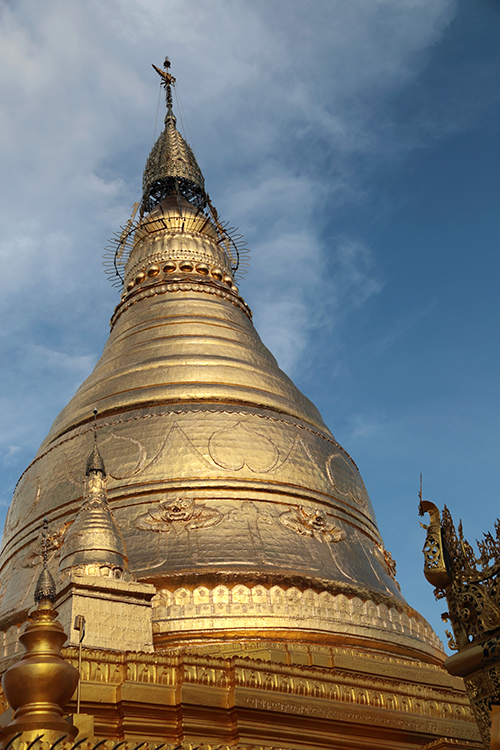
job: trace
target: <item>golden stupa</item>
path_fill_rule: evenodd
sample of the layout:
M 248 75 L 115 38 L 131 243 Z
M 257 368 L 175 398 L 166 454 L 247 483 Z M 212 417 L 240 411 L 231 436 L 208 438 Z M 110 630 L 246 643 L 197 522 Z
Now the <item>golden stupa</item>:
M 79 616 L 87 622 L 81 657 L 81 711 L 92 720 L 94 737 L 167 743 L 167 747 L 316 748 L 461 748 L 482 747 L 461 680 L 445 673 L 443 647 L 428 623 L 405 602 L 395 578 L 395 565 L 379 533 L 372 505 L 355 463 L 334 438 L 315 406 L 295 387 L 260 340 L 235 281 L 239 250 L 213 208 L 193 153 L 178 131 L 172 109 L 170 64 L 159 72 L 168 97 L 165 127 L 147 161 L 138 221 L 131 220 L 118 240 L 114 261 L 118 274 L 123 266 L 123 294 L 111 320 L 111 334 L 96 368 L 57 418 L 36 456 L 19 480 L 7 518 L 0 557 L 2 673 L 19 657 L 19 627 L 25 622 L 40 568 L 42 519 L 49 518 L 48 568 L 57 583 L 57 608 L 70 640 L 64 655 L 76 666 L 81 630 L 74 630 Z

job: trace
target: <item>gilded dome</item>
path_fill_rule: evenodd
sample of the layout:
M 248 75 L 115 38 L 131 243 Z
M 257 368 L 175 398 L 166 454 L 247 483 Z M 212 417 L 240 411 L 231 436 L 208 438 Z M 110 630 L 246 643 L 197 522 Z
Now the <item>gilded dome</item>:
M 35 584 L 41 520 L 46 514 L 51 525 L 51 570 L 57 575 L 61 545 L 82 504 L 85 480 L 82 469 L 93 442 L 92 411 L 97 407 L 96 431 L 107 474 L 107 494 L 113 516 L 125 540 L 130 572 L 138 580 L 156 585 L 154 627 L 156 648 L 186 639 L 190 642 L 250 637 L 266 632 L 272 637 L 344 642 L 373 638 L 388 649 L 403 647 L 439 660 L 440 646 L 430 626 L 404 601 L 395 578 L 395 566 L 379 534 L 373 508 L 356 464 L 328 430 L 317 408 L 294 385 L 259 338 L 250 311 L 233 279 L 230 262 L 211 214 L 184 192 L 166 193 L 140 218 L 126 268 L 123 294 L 111 320 L 111 332 L 99 362 L 54 423 L 35 458 L 20 479 L 7 517 L 0 562 L 1 599 L 0 624 L 24 617 L 24 592 Z M 183 144 L 171 118 L 151 161 L 166 177 L 176 177 L 174 143 Z M 204 190 L 191 150 L 186 151 L 192 183 Z M 147 167 L 144 184 L 147 196 L 151 179 Z

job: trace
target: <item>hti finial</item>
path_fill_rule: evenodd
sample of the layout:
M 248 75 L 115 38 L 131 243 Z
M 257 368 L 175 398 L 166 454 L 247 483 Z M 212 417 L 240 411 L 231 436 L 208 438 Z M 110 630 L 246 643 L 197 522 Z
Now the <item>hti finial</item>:
M 176 79 L 170 74 L 169 69 L 171 66 L 171 64 L 168 57 L 166 57 L 163 65 L 166 71 L 163 71 L 154 64 L 152 66 L 162 78 L 161 83 L 164 87 L 166 91 L 167 116 L 172 115 L 172 93 L 171 86 L 175 85 Z
M 425 511 L 424 510 L 422 504 L 422 473 L 420 473 L 420 487 L 418 495 L 419 499 L 419 504 L 418 509 L 420 517 L 421 516 L 423 516 Z
M 91 452 L 88 457 L 86 465 L 86 476 L 90 476 L 90 473 L 101 472 L 105 478 L 106 474 L 103 460 L 98 449 L 97 442 L 97 416 L 98 412 L 97 408 L 94 408 L 93 413 L 94 417 L 93 430 L 93 447 Z
M 34 596 L 35 603 L 39 603 L 46 598 L 54 604 L 56 597 L 56 589 L 54 580 L 47 568 L 48 562 L 48 520 L 45 516 L 43 523 L 42 552 L 43 567 L 36 585 Z

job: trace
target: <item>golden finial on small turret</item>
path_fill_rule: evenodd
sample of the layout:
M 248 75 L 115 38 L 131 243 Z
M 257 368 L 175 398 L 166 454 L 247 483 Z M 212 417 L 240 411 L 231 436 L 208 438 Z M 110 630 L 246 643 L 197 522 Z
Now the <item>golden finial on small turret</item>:
M 42 560 L 43 564 L 42 571 L 37 581 L 34 596 L 35 603 L 39 603 L 45 598 L 54 604 L 56 597 L 56 588 L 54 580 L 47 567 L 48 561 L 48 521 L 45 516 L 43 524 L 42 547 Z
M 87 459 L 85 475 L 88 477 L 91 473 L 101 473 L 104 478 L 106 477 L 106 473 L 103 460 L 99 451 L 97 444 L 97 417 L 98 411 L 95 407 L 93 411 L 94 416 L 93 437 L 94 435 L 93 448 Z
M 97 409 L 94 409 L 93 444 L 85 465 L 85 486 L 83 502 L 69 530 L 61 549 L 59 570 L 64 578 L 72 571 L 78 575 L 104 576 L 122 579 L 128 570 L 125 543 L 108 503 L 106 488 L 106 472 L 104 463 L 98 447 L 97 436 Z
M 78 730 L 64 719 L 64 708 L 73 695 L 79 679 L 79 671 L 63 659 L 61 648 L 68 638 L 57 618 L 57 612 L 53 607 L 56 597 L 56 589 L 54 580 L 47 567 L 47 548 L 48 522 L 45 517 L 43 527 L 43 566 L 36 585 L 34 597 L 37 606 L 32 613 L 19 639 L 26 652 L 18 662 L 6 671 L 2 678 L 2 686 L 9 705 L 15 710 L 14 719 L 0 732 L 0 741 L 6 745 L 17 733 L 22 733 L 22 739 L 28 741 L 42 737 L 44 741 L 52 742 L 63 737 L 75 738 Z

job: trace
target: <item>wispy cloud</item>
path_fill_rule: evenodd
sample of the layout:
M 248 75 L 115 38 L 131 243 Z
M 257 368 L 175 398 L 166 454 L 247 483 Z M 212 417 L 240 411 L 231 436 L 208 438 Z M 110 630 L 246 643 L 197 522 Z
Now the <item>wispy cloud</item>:
M 321 325 L 326 325 L 330 331 L 343 319 L 383 288 L 370 248 L 362 242 L 338 237 L 327 250 L 319 241 L 312 231 L 310 236 L 303 232 L 279 234 L 277 238 L 257 248 L 260 254 L 264 254 L 270 267 L 274 269 L 268 273 L 274 281 L 273 286 L 254 292 L 257 327 L 266 343 L 276 356 L 281 367 L 292 376 L 300 366 L 312 332 Z M 302 213 L 302 219 L 307 222 L 307 217 Z
M 390 330 L 385 333 L 381 336 L 374 337 L 369 343 L 366 348 L 371 351 L 383 352 L 391 348 L 397 340 L 404 336 L 412 328 L 418 324 L 434 311 L 439 302 L 436 298 L 428 302 L 417 309 L 405 315 L 401 319 L 392 320 Z
M 352 239 L 342 238 L 338 241 L 333 260 L 333 275 L 337 288 L 337 294 L 338 304 L 347 303 L 348 310 L 358 307 L 365 303 L 371 296 L 380 292 L 384 285 L 376 271 L 373 255 L 369 247 L 361 241 Z

